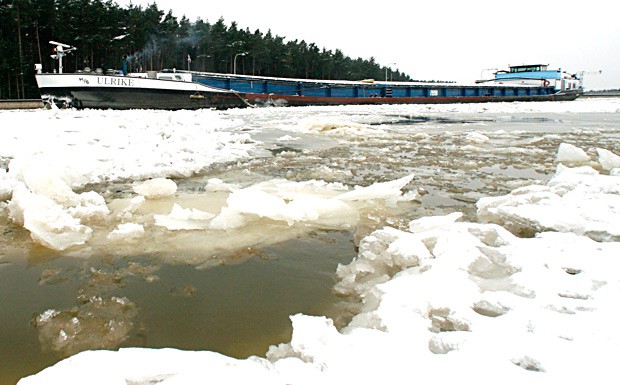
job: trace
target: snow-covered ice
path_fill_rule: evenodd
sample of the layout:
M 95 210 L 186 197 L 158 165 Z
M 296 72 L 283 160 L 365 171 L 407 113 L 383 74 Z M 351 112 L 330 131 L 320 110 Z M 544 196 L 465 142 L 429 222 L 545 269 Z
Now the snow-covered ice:
M 11 159 L 9 173 L 23 182 L 34 181 L 44 174 L 60 179 L 73 188 L 80 187 L 88 183 L 119 180 L 138 180 L 161 177 L 188 176 L 216 162 L 232 161 L 245 157 L 256 145 L 246 133 L 230 133 L 230 129 L 242 124 L 236 119 L 223 119 L 216 111 L 179 111 L 172 113 L 165 111 L 149 111 L 143 114 L 132 111 L 86 111 L 59 110 L 23 112 L 7 111 L 2 113 L 2 119 L 9 125 L 19 126 L 15 133 L 5 133 L 0 144 L 0 154 Z M 56 118 L 50 118 L 50 114 L 56 114 Z
M 546 183 L 520 185 L 507 194 L 478 199 L 478 221 L 464 220 L 461 212 L 421 217 L 400 228 L 385 226 L 362 238 L 357 258 L 337 268 L 335 290 L 354 305 L 355 312 L 349 323 L 340 329 L 326 316 L 290 315 L 293 331 L 291 341 L 271 347 L 264 358 L 234 359 L 214 352 L 134 348 L 81 352 L 23 380 L 18 384 L 197 384 L 224 377 L 227 383 L 268 384 L 462 382 L 485 384 L 506 383 L 606 383 L 615 377 L 615 359 L 620 348 L 616 309 L 620 293 L 620 181 L 618 155 L 606 148 L 563 143 L 555 150 L 556 172 Z M 363 211 L 420 197 L 416 194 L 401 194 L 406 185 L 416 185 L 415 174 L 401 174 L 359 187 L 309 178 L 299 181 L 274 178 L 243 185 L 212 179 L 198 187 L 210 201 L 194 206 L 172 179 L 192 175 L 208 167 L 246 158 L 259 144 L 242 130 L 232 130 L 249 111 L 230 111 L 225 120 L 219 112 L 152 112 L 147 113 L 58 111 L 18 115 L 33 135 L 27 146 L 17 134 L 0 142 L 0 156 L 10 160 L 7 172 L 0 167 L 0 211 L 31 234 L 33 241 L 54 250 L 86 251 L 110 244 L 121 253 L 144 248 L 155 239 L 177 251 L 174 239 L 188 233 L 215 233 L 206 244 L 220 245 L 240 241 L 243 245 L 259 243 L 266 227 L 273 226 L 273 242 L 311 228 L 350 229 L 356 226 Z M 83 334 L 103 341 L 102 349 L 116 349 L 135 317 L 134 305 L 126 298 L 90 299 L 80 311 L 89 324 L 84 324 L 69 311 L 45 310 L 34 320 L 41 329 L 41 340 L 72 353 L 70 341 Z M 563 103 L 420 106 L 398 107 L 409 113 L 443 114 L 453 112 L 508 114 L 517 111 L 618 114 L 620 103 L 585 100 L 576 104 Z M 293 135 L 363 136 L 386 133 L 386 128 L 374 124 L 372 116 L 365 116 L 366 122 L 348 122 L 334 109 L 325 108 L 325 116 L 298 118 L 299 109 L 287 109 L 277 126 Z M 484 147 L 498 137 L 510 138 L 515 133 L 472 130 L 460 135 L 469 150 L 491 155 L 500 151 L 537 157 L 545 151 L 525 145 L 501 149 Z M 100 183 L 120 183 L 130 181 L 133 192 L 120 196 L 89 191 L 89 186 Z M 115 308 L 114 332 L 98 335 L 89 325 L 108 325 L 93 310 L 104 312 Z M 88 113 L 90 130 L 66 130 L 54 113 L 79 121 Z M 420 142 L 433 139 L 433 130 L 415 136 Z M 351 107 L 349 111 L 366 112 L 366 107 Z M 110 135 L 96 134 L 103 130 L 118 130 Z M 380 155 L 389 159 L 391 148 Z M 463 167 L 478 167 L 463 160 Z M 391 108 L 378 105 L 377 112 Z
M 620 241 L 620 178 L 612 175 L 602 175 L 592 167 L 586 166 L 570 168 L 559 163 L 556 173 L 546 186 L 535 185 L 517 189 L 505 196 L 482 198 L 477 202 L 480 221 L 498 223 L 516 234 L 526 235 L 549 230 L 584 235 L 598 241 Z

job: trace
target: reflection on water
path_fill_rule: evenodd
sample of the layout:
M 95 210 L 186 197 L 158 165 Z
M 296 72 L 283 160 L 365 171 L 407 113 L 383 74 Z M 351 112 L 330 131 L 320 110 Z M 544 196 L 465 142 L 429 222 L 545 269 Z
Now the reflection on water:
M 93 225 L 94 235 L 87 246 L 58 253 L 33 244 L 28 231 L 9 222 L 6 209 L 0 214 L 0 291 L 3 295 L 0 310 L 0 383 L 9 384 L 81 350 L 133 346 L 212 350 L 236 357 L 264 354 L 269 346 L 290 340 L 290 324 L 288 316 L 299 312 L 342 318 L 338 299 L 332 292 L 337 263 L 348 263 L 356 254 L 356 245 L 363 236 L 382 226 L 402 227 L 417 217 L 463 211 L 466 219 L 475 220 L 475 202 L 482 196 L 500 195 L 520 186 L 545 182 L 555 169 L 554 157 L 560 142 L 570 142 L 590 151 L 598 146 L 620 154 L 620 120 L 616 114 L 518 114 L 407 112 L 405 107 L 375 109 L 275 109 L 222 112 L 245 122 L 242 129 L 264 145 L 245 161 L 212 165 L 199 175 L 175 181 L 180 188 L 175 196 L 136 204 L 131 182 L 88 186 L 103 195 L 112 213 L 109 220 Z M 228 184 L 244 187 L 279 178 L 294 181 L 315 180 L 365 186 L 398 178 L 414 173 L 416 178 L 402 190 L 416 194 L 417 199 L 392 206 L 382 203 L 359 207 L 346 218 L 329 218 L 329 222 L 288 225 L 286 221 L 256 220 L 238 229 L 174 231 L 156 225 L 155 215 L 168 215 L 175 204 L 217 214 L 225 204 L 231 191 L 204 188 L 211 178 L 219 178 Z M 111 230 L 128 219 L 145 227 L 145 236 L 123 241 L 108 236 Z

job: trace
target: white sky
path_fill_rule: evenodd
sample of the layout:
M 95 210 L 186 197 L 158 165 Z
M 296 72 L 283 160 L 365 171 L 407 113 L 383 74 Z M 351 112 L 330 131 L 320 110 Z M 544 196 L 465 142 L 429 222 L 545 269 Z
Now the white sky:
M 612 0 L 595 0 L 576 2 L 553 0 L 524 0 L 512 1 L 466 0 L 460 1 L 438 0 L 391 0 L 387 1 L 313 0 L 305 2 L 290 0 L 234 0 L 230 1 L 186 0 L 115 0 L 120 5 L 134 4 L 143 6 L 154 2 L 166 13 L 169 9 L 179 18 L 184 15 L 194 22 L 198 17 L 213 24 L 222 16 L 228 26 L 235 20 L 240 28 L 259 29 L 265 34 L 270 28 L 272 33 L 288 40 L 302 40 L 330 50 L 341 49 L 346 56 L 367 58 L 374 57 L 379 64 L 397 68 L 416 79 L 470 81 L 479 79 L 483 70 L 491 68 L 506 69 L 509 64 L 549 64 L 551 68 L 561 68 L 572 73 L 582 71 L 603 73 L 585 75 L 585 88 L 590 89 L 620 88 L 620 27 L 617 8 Z M 484 77 L 491 76 L 491 71 L 485 71 Z

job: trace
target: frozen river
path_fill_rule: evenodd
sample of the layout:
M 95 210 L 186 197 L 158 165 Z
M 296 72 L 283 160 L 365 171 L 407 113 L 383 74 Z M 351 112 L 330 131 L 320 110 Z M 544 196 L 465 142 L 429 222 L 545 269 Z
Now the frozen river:
M 96 111 L 82 110 L 1 111 L 0 157 L 0 383 L 11 384 L 84 350 L 132 347 L 208 350 L 239 358 L 255 355 L 263 358 L 270 346 L 291 341 L 291 315 L 299 313 L 331 317 L 339 328 L 346 326 L 357 311 L 354 296 L 334 289 L 337 267 L 352 262 L 364 237 L 385 226 L 406 231 L 412 219 L 461 212 L 465 221 L 478 222 L 476 202 L 481 198 L 505 195 L 520 187 L 546 184 L 556 172 L 558 148 L 565 142 L 585 150 L 592 160 L 579 163 L 599 169 L 596 148 L 620 154 L 620 99 L 581 99 L 572 102 L 252 109 L 221 111 Z M 527 229 L 516 235 L 531 237 L 534 232 Z

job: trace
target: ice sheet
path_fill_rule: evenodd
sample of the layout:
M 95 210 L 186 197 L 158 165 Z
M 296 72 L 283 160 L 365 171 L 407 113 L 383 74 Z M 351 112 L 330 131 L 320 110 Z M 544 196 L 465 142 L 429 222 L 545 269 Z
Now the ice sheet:
M 19 382 L 23 384 L 94 384 L 199 383 L 224 376 L 232 383 L 409 383 L 413 380 L 440 382 L 512 383 L 604 383 L 615 377 L 615 359 L 620 348 L 616 309 L 620 293 L 618 272 L 618 177 L 616 155 L 586 147 L 587 161 L 579 150 L 567 157 L 566 163 L 585 162 L 588 167 L 574 168 L 559 166 L 554 177 L 545 185 L 527 185 L 501 197 L 486 198 L 479 201 L 479 213 L 482 223 L 459 222 L 461 214 L 420 218 L 402 230 L 388 227 L 368 235 L 360 242 L 358 259 L 338 269 L 336 290 L 359 306 L 354 319 L 340 331 L 329 318 L 292 315 L 293 335 L 290 342 L 272 347 L 265 358 L 237 360 L 211 352 L 183 352 L 172 349 L 127 349 L 83 352 Z M 174 240 L 203 230 L 205 224 L 218 235 L 202 243 L 244 245 L 261 240 L 268 230 L 275 240 L 306 230 L 305 226 L 351 226 L 361 206 L 393 204 L 407 178 L 359 189 L 318 181 L 295 182 L 278 179 L 243 187 L 212 179 L 204 190 L 223 203 L 210 220 L 207 211 L 165 200 L 171 196 L 147 200 L 142 196 L 127 196 L 102 203 L 103 195 L 77 192 L 90 183 L 170 177 L 191 175 L 214 163 L 234 161 L 246 156 L 257 145 L 242 129 L 225 131 L 241 124 L 235 118 L 255 113 L 248 110 L 229 111 L 225 117 L 218 112 L 172 112 L 55 111 L 24 113 L 2 112 L 3 123 L 20 127 L 0 140 L 0 155 L 9 161 L 8 173 L 0 168 L 0 199 L 7 200 L 11 219 L 27 228 L 38 242 L 59 250 L 108 245 L 121 254 L 138 249 L 145 253 L 154 239 L 175 250 Z M 374 106 L 369 109 L 407 116 L 415 114 L 557 112 L 573 114 L 620 112 L 618 100 L 583 100 L 572 103 L 503 103 L 479 105 Z M 384 134 L 383 128 L 342 120 L 340 107 L 285 109 L 279 126 L 282 130 L 363 139 L 365 135 Z M 496 134 L 476 131 L 460 135 L 475 151 L 541 155 L 542 150 L 519 145 L 506 149 L 482 148 Z M 55 321 L 71 321 L 70 313 L 48 309 L 39 321 L 50 344 L 61 343 L 64 337 Z M 89 307 L 124 306 L 122 298 L 105 298 L 104 304 L 88 303 L 81 311 L 90 315 Z M 298 121 L 314 111 L 334 115 L 331 119 Z M 433 132 L 413 134 L 408 139 L 423 141 L 433 137 Z M 347 107 L 364 117 L 370 107 Z M 234 238 L 225 237 L 230 228 L 242 229 Z M 123 333 L 103 336 L 117 342 Z M 552 134 L 531 140 L 557 140 Z M 122 322 L 132 322 L 133 313 L 127 312 Z M 247 203 L 248 198 L 265 204 L 258 207 Z M 180 229 L 189 224 L 197 225 L 198 230 Z M 89 322 L 96 324 L 101 320 L 94 315 Z M 67 340 L 72 330 L 64 330 Z
M 122 349 L 117 352 L 83 352 L 22 381 L 20 385 L 61 382 L 67 384 L 159 383 L 163 384 L 196 383 L 225 374 L 231 383 L 377 383 L 384 381 L 408 383 L 413 371 L 416 377 L 444 382 L 472 382 L 494 385 L 500 379 L 515 383 L 563 383 L 604 382 L 615 375 L 615 356 L 620 347 L 620 332 L 615 323 L 616 306 L 620 293 L 617 271 L 620 267 L 620 243 L 607 238 L 601 243 L 581 234 L 583 229 L 568 228 L 561 232 L 542 231 L 539 223 L 557 219 L 556 212 L 573 210 L 576 202 L 586 202 L 589 195 L 598 194 L 595 200 L 608 208 L 620 194 L 619 177 L 602 175 L 590 167 L 570 169 L 560 165 L 554 178 L 545 186 L 534 186 L 518 189 L 499 203 L 509 203 L 516 213 L 523 213 L 531 204 L 540 215 L 540 221 L 520 222 L 536 237 L 520 239 L 499 225 L 459 222 L 460 212 L 438 217 L 426 217 L 410 222 L 408 231 L 387 227 L 364 238 L 360 245 L 358 257 L 348 265 L 338 267 L 336 291 L 360 304 L 356 315 L 344 329 L 338 330 L 331 319 L 299 314 L 291 316 L 293 334 L 290 342 L 269 348 L 266 359 L 254 357 L 238 360 L 207 352 L 183 352 L 171 349 Z M 270 213 L 281 213 L 283 202 L 275 195 L 264 198 Z M 597 218 L 581 215 L 582 228 L 598 228 Z M 488 198 L 481 200 L 481 210 L 496 215 Z M 553 200 L 555 209 L 551 214 L 537 206 Z M 289 196 L 300 186 L 284 184 L 283 194 Z M 115 368 L 93 377 L 93 371 L 102 366 Z M 610 213 L 607 219 L 618 217 L 618 213 Z M 574 200 L 562 199 L 572 195 Z

